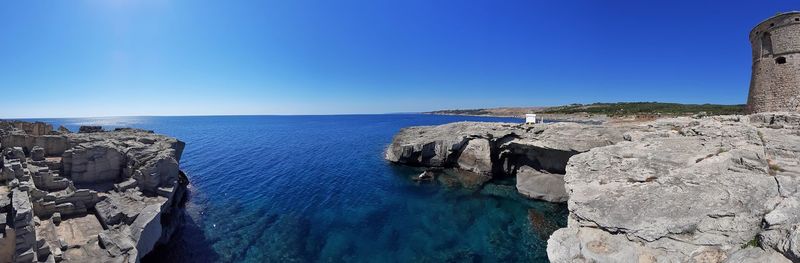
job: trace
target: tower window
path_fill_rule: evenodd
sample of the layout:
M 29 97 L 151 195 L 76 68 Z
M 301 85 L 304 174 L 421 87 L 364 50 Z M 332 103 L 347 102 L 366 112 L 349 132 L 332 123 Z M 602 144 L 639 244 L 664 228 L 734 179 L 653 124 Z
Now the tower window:
M 786 58 L 784 57 L 779 57 L 775 59 L 776 64 L 785 64 L 786 62 Z
M 771 35 L 768 31 L 762 35 L 761 40 L 761 54 L 763 58 L 772 54 L 772 46 Z

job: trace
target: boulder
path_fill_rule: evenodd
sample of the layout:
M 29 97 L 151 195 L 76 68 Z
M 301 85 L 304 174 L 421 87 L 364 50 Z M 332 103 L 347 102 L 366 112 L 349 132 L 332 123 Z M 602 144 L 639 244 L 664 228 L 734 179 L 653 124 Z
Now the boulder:
M 60 223 L 62 219 L 60 213 L 56 212 L 51 217 L 51 219 L 55 225 L 61 224 Z
M 458 168 L 480 174 L 489 175 L 492 173 L 491 146 L 490 142 L 486 139 L 472 139 L 467 142 L 466 145 L 459 155 L 457 161 Z
M 101 247 L 105 249 L 112 258 L 120 258 L 132 251 L 135 247 L 135 241 L 131 240 L 131 238 L 124 234 L 117 231 L 105 230 L 98 235 L 98 241 Z
M 483 173 L 476 173 L 471 171 L 461 170 L 449 170 L 444 173 L 450 176 L 455 177 L 461 187 L 476 189 L 480 187 L 492 179 L 492 177 Z
M 96 183 L 101 182 L 116 181 L 122 178 L 122 172 L 125 162 L 126 164 L 125 156 L 122 151 L 112 144 L 104 142 L 95 142 L 97 143 L 84 144 L 71 148 L 64 153 L 62 160 L 64 166 L 65 174 L 71 178 L 76 184 L 87 183 Z
M 413 179 L 416 181 L 430 181 L 435 179 L 435 174 L 433 171 L 427 170 L 426 170 Z
M 22 147 L 12 147 L 10 148 L 6 148 L 4 155 L 7 159 L 13 160 L 13 159 L 25 161 L 25 155 Z
M 72 132 L 67 128 L 63 126 L 59 126 L 57 130 L 58 132 L 62 134 L 67 134 Z
M 44 148 L 38 146 L 34 146 L 31 150 L 30 152 L 31 154 L 31 159 L 34 161 L 44 161 L 45 159 L 45 153 Z
M 178 161 L 173 158 L 172 155 L 165 153 L 160 153 L 152 160 L 145 165 L 145 166 L 134 172 L 133 178 L 137 181 L 138 187 L 144 191 L 153 193 L 158 191 L 158 188 L 162 186 L 173 186 L 178 179 L 179 169 Z
M 523 166 L 516 171 L 516 187 L 519 193 L 527 197 L 534 199 L 543 200 L 551 202 L 567 202 L 568 196 L 564 184 L 564 175 L 558 174 L 552 174 L 534 169 L 528 166 Z
M 113 185 L 118 192 L 123 192 L 129 189 L 133 188 L 137 186 L 137 181 L 132 179 L 129 179 L 121 183 Z
M 103 130 L 101 126 L 80 126 L 78 132 L 81 133 L 92 133 L 103 132 Z
M 136 247 L 139 257 L 137 260 L 154 249 L 156 244 L 161 238 L 162 226 L 160 221 L 161 217 L 161 207 L 155 203 L 154 205 L 150 205 L 144 208 L 136 219 L 131 225 L 131 235 L 136 241 L 137 239 Z
M 16 171 L 15 173 L 14 167 L 11 162 L 7 162 L 9 163 L 4 163 L 0 168 L 0 176 L 0 180 L 4 181 L 8 181 L 13 180 L 16 176 Z

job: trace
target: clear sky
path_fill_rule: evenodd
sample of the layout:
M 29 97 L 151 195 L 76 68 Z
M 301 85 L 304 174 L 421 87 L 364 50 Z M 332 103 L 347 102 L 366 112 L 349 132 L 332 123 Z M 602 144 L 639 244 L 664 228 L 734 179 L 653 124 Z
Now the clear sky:
M 378 1 L 374 0 L 186 1 L 155 0 L 33 1 L 0 1 L 0 117 L 69 117 L 147 115 L 295 114 L 382 113 L 507 106 L 537 106 L 595 102 L 646 101 L 740 104 L 746 101 L 751 65 L 748 31 L 760 21 L 779 12 L 800 9 L 797 1 L 660 1 L 410 0 Z

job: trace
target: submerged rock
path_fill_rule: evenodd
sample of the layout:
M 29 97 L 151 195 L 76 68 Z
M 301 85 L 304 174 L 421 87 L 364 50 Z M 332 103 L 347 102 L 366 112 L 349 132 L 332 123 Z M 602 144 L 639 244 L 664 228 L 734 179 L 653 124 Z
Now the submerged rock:
M 0 234 L 0 244 L 6 244 L 5 239 L 14 239 L 15 246 L 0 246 L 0 257 L 7 254 L 13 262 L 55 261 L 78 262 L 137 262 L 159 244 L 169 241 L 177 226 L 182 211 L 180 207 L 184 198 L 188 181 L 177 165 L 185 144 L 176 139 L 136 129 L 127 129 L 105 132 L 99 127 L 81 127 L 81 133 L 55 132 L 50 125 L 0 122 L 0 163 L 2 167 L 0 189 L 11 189 L 11 209 L 0 209 L 0 218 L 10 215 L 14 231 Z
M 426 170 L 414 178 L 414 180 L 419 181 L 431 181 L 435 179 L 435 174 L 433 171 L 427 170 Z

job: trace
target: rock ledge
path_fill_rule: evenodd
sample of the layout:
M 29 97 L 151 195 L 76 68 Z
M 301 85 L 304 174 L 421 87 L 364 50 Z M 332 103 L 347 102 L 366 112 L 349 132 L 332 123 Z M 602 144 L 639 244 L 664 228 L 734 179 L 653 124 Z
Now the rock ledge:
M 71 133 L 62 126 L 55 132 L 50 124 L 15 121 L 0 121 L 0 234 L 0 262 L 137 262 L 157 245 L 169 241 L 182 217 L 182 207 L 188 183 L 186 175 L 179 169 L 180 158 L 185 144 L 176 139 L 137 129 L 119 129 L 107 132 L 98 127 L 81 127 L 80 133 Z
M 640 130 L 625 133 L 626 141 L 573 156 L 569 161 L 565 177 L 569 211 L 568 226 L 555 232 L 548 241 L 548 257 L 553 262 L 800 262 L 800 209 L 800 176 L 800 113 L 766 113 L 746 116 L 718 116 L 699 119 L 685 118 L 664 119 L 643 125 Z

